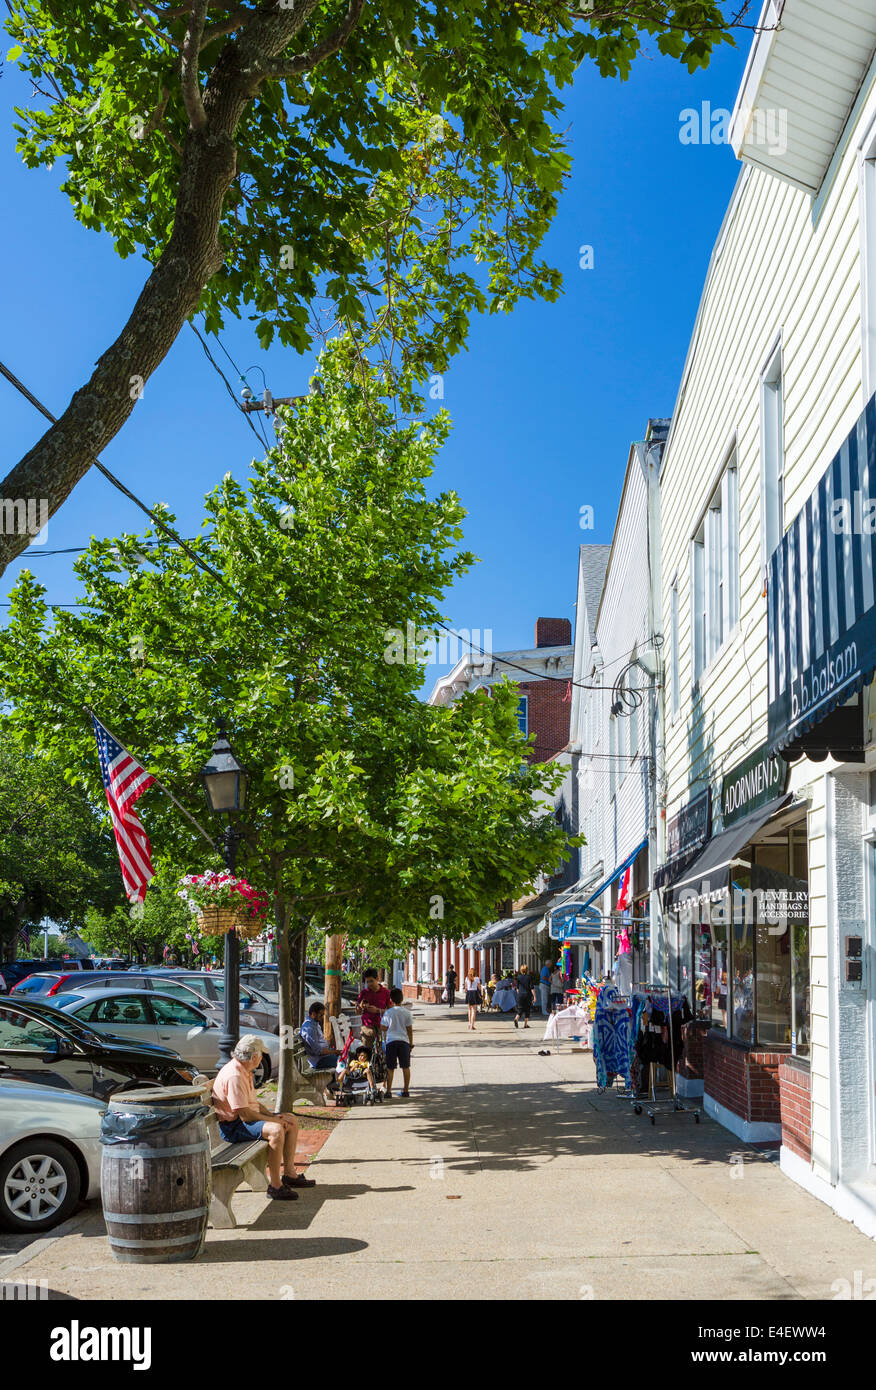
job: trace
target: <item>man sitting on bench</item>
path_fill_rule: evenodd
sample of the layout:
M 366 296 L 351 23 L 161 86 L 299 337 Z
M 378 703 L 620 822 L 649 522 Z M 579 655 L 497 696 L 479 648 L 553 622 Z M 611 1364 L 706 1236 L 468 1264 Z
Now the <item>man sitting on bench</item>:
M 293 1113 L 272 1113 L 258 1100 L 253 1083 L 253 1074 L 261 1059 L 263 1048 L 260 1040 L 255 1035 L 244 1035 L 238 1042 L 232 1053 L 231 1060 L 220 1069 L 213 1084 L 212 1096 L 222 1138 L 228 1143 L 248 1143 L 263 1139 L 268 1145 L 268 1197 L 277 1200 L 297 1200 L 298 1193 L 291 1189 L 314 1186 L 314 1181 L 295 1171 L 295 1158 L 299 1126 L 297 1118 Z
M 339 1058 L 339 1053 L 333 1049 L 326 1039 L 323 1029 L 325 1006 L 320 1002 L 314 1002 L 309 1008 L 308 1017 L 300 1027 L 299 1033 L 305 1048 L 308 1065 L 313 1070 L 334 1072 Z

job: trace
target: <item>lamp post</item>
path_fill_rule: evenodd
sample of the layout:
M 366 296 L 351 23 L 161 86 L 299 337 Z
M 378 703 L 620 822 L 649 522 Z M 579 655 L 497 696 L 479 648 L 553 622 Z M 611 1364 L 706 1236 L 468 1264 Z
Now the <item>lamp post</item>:
M 209 760 L 200 773 L 210 811 L 229 816 L 223 839 L 222 851 L 228 873 L 235 873 L 237 845 L 241 836 L 231 818 L 244 809 L 247 786 L 247 775 L 235 757 L 227 738 L 224 720 L 220 720 L 218 736 L 212 748 Z M 223 1023 L 218 1042 L 220 1065 L 227 1063 L 239 1038 L 239 940 L 236 930 L 231 930 L 225 936 Z

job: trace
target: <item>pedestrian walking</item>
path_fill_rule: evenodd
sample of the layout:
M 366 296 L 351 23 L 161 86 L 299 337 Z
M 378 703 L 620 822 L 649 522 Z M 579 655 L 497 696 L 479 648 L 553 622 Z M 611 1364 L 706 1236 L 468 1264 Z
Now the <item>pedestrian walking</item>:
M 549 963 L 545 962 L 541 967 L 539 979 L 539 994 L 541 1011 L 543 1015 L 547 1016 L 550 1010 L 549 1002 L 551 969 Z
M 475 1021 L 478 1008 L 482 1001 L 481 982 L 475 971 L 474 967 L 470 967 L 465 978 L 465 999 L 468 1010 L 468 1026 L 471 1031 L 475 1031 Z
M 528 967 L 524 967 L 515 977 L 515 986 L 517 1001 L 514 1023 L 516 1029 L 519 1025 L 521 1016 L 524 1020 L 524 1028 L 528 1028 L 532 1008 L 534 984 L 533 979 Z
M 451 964 L 446 973 L 445 980 L 445 987 L 448 1006 L 453 1007 L 455 1000 L 455 995 L 457 984 L 457 973 L 454 966 Z
M 396 1068 L 401 1067 L 403 1080 L 402 1097 L 409 1097 L 411 1067 L 411 1054 L 413 1046 L 413 1016 L 410 1010 L 403 1006 L 403 993 L 399 988 L 393 988 L 390 992 L 392 1006 L 385 1012 L 381 1021 L 381 1026 L 385 1031 L 387 1075 L 385 1085 L 385 1099 L 391 1099 L 394 1074 Z
M 552 1012 L 562 1007 L 565 989 L 565 985 L 564 978 L 558 964 L 551 970 L 550 979 L 550 1005 Z

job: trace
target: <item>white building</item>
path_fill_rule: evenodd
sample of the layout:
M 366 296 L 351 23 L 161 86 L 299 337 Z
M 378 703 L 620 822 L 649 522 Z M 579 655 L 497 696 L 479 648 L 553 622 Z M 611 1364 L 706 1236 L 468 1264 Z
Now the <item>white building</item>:
M 613 969 L 619 932 L 626 927 L 634 946 L 634 972 L 638 980 L 650 978 L 650 917 L 651 877 L 657 862 L 655 773 L 659 727 L 659 642 L 655 642 L 655 597 L 659 592 L 659 462 L 670 422 L 652 419 L 643 441 L 631 445 L 611 546 L 580 548 L 570 746 L 576 767 L 579 815 L 578 829 L 587 839 L 579 851 L 579 880 L 574 890 L 559 895 L 547 919 L 552 937 L 573 944 L 575 974 L 591 973 L 597 978 Z M 628 866 L 631 874 L 631 905 L 618 913 L 618 891 Z
M 666 639 L 665 795 L 667 852 L 657 878 L 671 952 L 671 981 L 688 990 L 700 1021 L 706 1109 L 746 1141 L 780 1138 L 783 1170 L 876 1236 L 876 712 L 870 684 L 876 663 L 875 540 L 866 518 L 876 515 L 876 120 L 876 9 L 846 0 L 783 0 L 779 28 L 772 0 L 765 7 L 734 113 L 733 138 L 743 166 L 712 255 L 661 469 L 662 631 Z M 753 913 L 735 901 L 760 891 Z

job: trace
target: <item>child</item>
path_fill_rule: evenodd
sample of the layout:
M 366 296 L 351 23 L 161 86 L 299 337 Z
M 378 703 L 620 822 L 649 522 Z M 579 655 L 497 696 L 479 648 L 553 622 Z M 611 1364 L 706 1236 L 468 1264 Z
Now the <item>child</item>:
M 411 1053 L 413 1045 L 413 1017 L 409 1009 L 403 1007 L 403 994 L 401 989 L 395 988 L 390 991 L 390 998 L 392 1007 L 388 1008 L 381 1019 L 381 1027 L 385 1032 L 387 1072 L 385 1090 L 385 1099 L 392 1099 L 392 1087 L 395 1068 L 401 1066 L 403 1074 L 403 1088 L 401 1095 L 406 1098 L 409 1096 Z
M 354 1059 L 346 1064 L 337 1072 L 336 1083 L 342 1089 L 346 1080 L 351 1085 L 356 1082 L 367 1080 L 371 1090 L 375 1089 L 370 1063 L 371 1055 L 370 1049 L 362 1043 L 355 1050 Z

